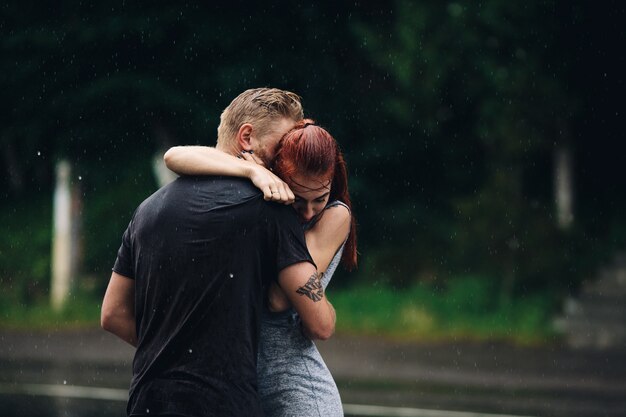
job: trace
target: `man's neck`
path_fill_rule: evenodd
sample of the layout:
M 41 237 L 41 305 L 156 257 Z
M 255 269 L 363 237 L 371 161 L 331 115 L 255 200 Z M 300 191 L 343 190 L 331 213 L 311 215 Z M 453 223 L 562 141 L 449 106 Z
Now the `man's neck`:
M 241 153 L 241 149 L 239 149 L 237 145 L 227 146 L 219 145 L 219 144 L 215 146 L 215 149 L 219 150 L 227 154 L 234 156 L 239 156 Z

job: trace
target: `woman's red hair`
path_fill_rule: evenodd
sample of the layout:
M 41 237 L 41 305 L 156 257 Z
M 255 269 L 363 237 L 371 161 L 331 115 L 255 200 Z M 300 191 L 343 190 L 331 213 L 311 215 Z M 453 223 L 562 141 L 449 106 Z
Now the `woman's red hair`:
M 305 119 L 300 122 L 282 138 L 274 163 L 273 170 L 275 174 L 287 181 L 295 175 L 312 176 L 327 178 L 332 178 L 329 202 L 339 200 L 348 206 L 351 218 L 350 232 L 347 239 L 342 256 L 342 263 L 346 269 L 351 270 L 357 266 L 356 230 L 356 222 L 352 212 L 352 207 L 348 189 L 347 173 L 346 164 L 338 144 L 334 138 L 324 129 L 314 124 L 313 120 Z

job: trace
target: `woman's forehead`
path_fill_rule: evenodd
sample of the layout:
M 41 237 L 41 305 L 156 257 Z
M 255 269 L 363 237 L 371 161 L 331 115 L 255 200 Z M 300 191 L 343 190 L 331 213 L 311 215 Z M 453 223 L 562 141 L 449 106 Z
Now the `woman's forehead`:
M 327 193 L 330 189 L 332 179 L 325 176 L 295 174 L 285 182 L 287 183 L 294 193 L 313 193 L 322 194 Z

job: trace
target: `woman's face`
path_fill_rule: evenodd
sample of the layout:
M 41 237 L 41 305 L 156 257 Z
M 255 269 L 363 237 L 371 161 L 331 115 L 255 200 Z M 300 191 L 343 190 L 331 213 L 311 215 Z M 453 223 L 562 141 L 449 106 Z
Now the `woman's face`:
M 296 197 L 293 207 L 296 211 L 303 222 L 308 222 L 323 211 L 329 199 L 331 183 L 331 178 L 296 174 L 287 182 Z

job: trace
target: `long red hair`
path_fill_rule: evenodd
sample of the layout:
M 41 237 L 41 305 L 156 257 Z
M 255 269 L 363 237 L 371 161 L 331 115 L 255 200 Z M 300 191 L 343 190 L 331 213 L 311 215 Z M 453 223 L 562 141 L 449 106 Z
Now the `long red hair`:
M 346 204 L 350 211 L 351 221 L 350 232 L 347 239 L 342 256 L 342 263 L 346 269 L 351 270 L 357 266 L 356 227 L 356 222 L 352 212 L 352 207 L 348 189 L 347 170 L 344 158 L 337 142 L 326 130 L 316 125 L 312 119 L 305 119 L 300 122 L 282 138 L 274 161 L 273 172 L 287 182 L 293 175 L 312 176 L 327 178 L 332 178 L 329 202 L 338 200 Z

